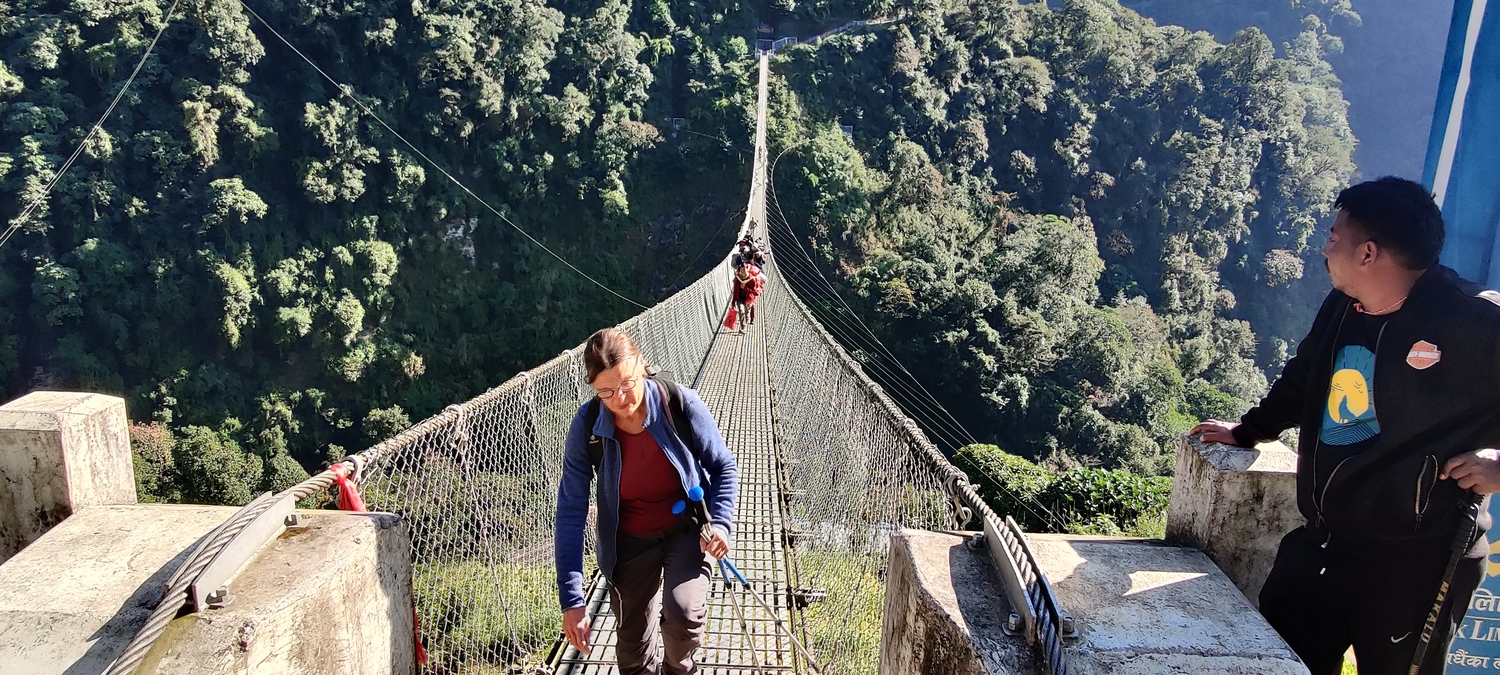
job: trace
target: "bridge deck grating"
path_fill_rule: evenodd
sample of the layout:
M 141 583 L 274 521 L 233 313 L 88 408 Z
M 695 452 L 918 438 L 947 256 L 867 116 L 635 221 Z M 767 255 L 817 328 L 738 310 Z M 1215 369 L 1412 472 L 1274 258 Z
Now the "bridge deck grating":
M 725 330 L 714 344 L 697 391 L 713 413 L 723 435 L 738 464 L 740 481 L 731 558 L 759 595 L 776 611 L 772 616 L 744 590 L 735 588 L 747 626 L 741 627 L 729 593 L 716 571 L 709 595 L 709 621 L 697 661 L 701 675 L 735 675 L 756 673 L 756 661 L 765 673 L 801 672 L 790 642 L 774 623 L 779 620 L 791 625 L 779 479 L 780 466 L 773 438 L 765 337 L 760 325 L 749 326 L 743 335 Z M 585 656 L 567 647 L 555 672 L 570 675 L 601 675 L 617 673 L 614 647 L 616 627 L 602 580 L 597 580 L 589 592 L 592 615 L 594 653 Z

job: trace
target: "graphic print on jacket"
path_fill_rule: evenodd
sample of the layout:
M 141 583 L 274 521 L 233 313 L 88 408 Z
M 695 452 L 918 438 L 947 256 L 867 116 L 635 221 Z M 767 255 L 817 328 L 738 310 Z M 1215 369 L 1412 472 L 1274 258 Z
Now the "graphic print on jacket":
M 1374 377 L 1375 355 L 1370 349 L 1358 344 L 1342 346 L 1335 360 L 1334 372 L 1330 384 L 1319 440 L 1328 445 L 1345 446 L 1369 440 L 1381 433 L 1376 414 L 1374 392 Z

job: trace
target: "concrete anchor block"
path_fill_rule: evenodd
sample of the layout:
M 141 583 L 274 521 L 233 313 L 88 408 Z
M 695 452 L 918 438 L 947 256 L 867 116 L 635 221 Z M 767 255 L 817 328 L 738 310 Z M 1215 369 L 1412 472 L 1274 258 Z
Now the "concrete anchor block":
M 140 671 L 157 675 L 200 674 L 386 673 L 409 675 L 415 672 L 411 548 L 405 523 L 390 513 L 302 512 L 303 528 L 285 531 L 232 580 L 232 602 L 176 618 L 147 655 Z M 154 505 L 96 506 L 77 513 L 0 567 L 0 675 L 60 675 L 101 672 L 120 655 L 161 599 L 163 583 L 181 566 L 199 539 L 237 511 L 233 507 Z
M 1295 474 L 1297 455 L 1278 442 L 1264 443 L 1250 450 L 1216 443 L 1206 444 L 1186 434 L 1181 439 L 1168 512 L 1165 539 L 1170 542 L 1201 549 L 1257 608 L 1260 589 L 1270 570 L 1281 537 L 1305 522 L 1297 507 Z
M 71 392 L 34 392 L 0 406 L 0 562 L 5 561 L 78 510 L 88 506 L 134 504 L 137 500 L 124 399 L 100 394 Z
M 1077 616 L 1078 638 L 1064 643 L 1072 671 L 1079 675 L 1192 675 L 1207 673 L 1230 675 L 1304 675 L 1308 672 L 1294 653 L 1221 571 L 1199 551 L 1154 540 L 1032 533 L 1028 537 L 1044 574 L 1049 578 L 1061 604 Z
M 901 530 L 891 536 L 879 669 L 880 675 L 1019 675 L 1037 672 L 1034 655 L 1024 636 L 1009 636 L 1005 630 L 1005 618 L 1013 614 L 987 551 L 971 549 L 967 543 L 974 533 Z

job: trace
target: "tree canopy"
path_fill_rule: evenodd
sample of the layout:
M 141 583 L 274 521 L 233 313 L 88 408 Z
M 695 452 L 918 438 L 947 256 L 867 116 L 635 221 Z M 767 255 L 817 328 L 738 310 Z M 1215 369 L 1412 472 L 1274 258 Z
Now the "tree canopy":
M 748 183 L 755 83 L 750 38 L 763 20 L 816 33 L 857 16 L 896 19 L 778 55 L 772 117 L 777 199 L 796 233 L 853 308 L 983 440 L 1029 457 L 1162 474 L 1172 437 L 1199 416 L 1233 414 L 1253 401 L 1302 329 L 1323 283 L 1311 252 L 1335 191 L 1350 178 L 1353 142 L 1326 32 L 1309 23 L 1278 53 L 1264 33 L 1248 28 L 1222 44 L 1209 35 L 1155 24 L 1109 0 L 1045 3 L 829 0 L 752 5 L 724 0 L 513 0 L 250 2 L 267 27 L 234 0 L 159 0 L 20 0 L 0 7 L 0 217 L 18 232 L 0 251 L 0 379 L 10 396 L 38 387 L 84 388 L 126 396 L 136 427 L 139 483 L 152 498 L 242 502 L 257 490 L 281 486 L 538 363 L 635 310 L 562 265 L 511 226 L 520 227 L 606 286 L 647 305 L 706 270 L 705 244 L 728 245 Z M 50 193 L 46 189 L 163 25 L 164 35 L 122 102 Z M 341 86 L 331 84 L 271 32 L 273 27 Z
M 1317 245 L 1335 194 L 1353 174 L 1351 135 L 1338 82 L 1323 59 L 1327 40 L 1310 25 L 1279 58 L 1266 35 L 1252 27 L 1222 45 L 1207 34 L 1156 24 L 1109 0 L 1067 0 L 1058 7 L 991 0 L 948 6 L 926 0 L 898 3 L 903 21 L 788 50 L 776 99 L 784 156 L 776 172 L 778 195 L 798 238 L 820 253 L 825 272 L 840 279 L 853 305 L 905 362 L 931 364 L 916 376 L 982 439 L 1022 454 L 1158 473 L 1168 471 L 1175 436 L 1199 417 L 1236 414 L 1255 402 L 1301 332 L 1327 283 L 1313 275 Z M 848 137 L 835 124 L 853 126 Z

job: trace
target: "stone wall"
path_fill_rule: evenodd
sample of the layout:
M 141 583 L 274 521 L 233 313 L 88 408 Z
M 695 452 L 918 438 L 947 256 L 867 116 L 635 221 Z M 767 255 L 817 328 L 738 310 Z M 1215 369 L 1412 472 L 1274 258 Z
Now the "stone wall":
M 1305 522 L 1297 508 L 1295 481 L 1297 455 L 1279 443 L 1264 443 L 1251 450 L 1220 444 L 1204 444 L 1195 437 L 1183 435 L 1180 444 L 1166 526 L 1167 541 L 1201 549 L 1258 608 L 1258 594 L 1271 567 L 1281 537 Z

